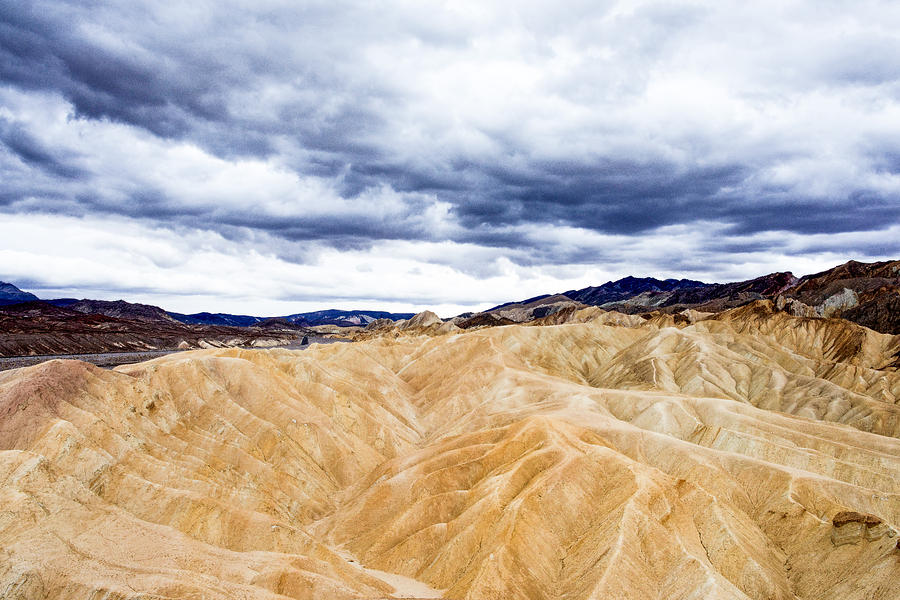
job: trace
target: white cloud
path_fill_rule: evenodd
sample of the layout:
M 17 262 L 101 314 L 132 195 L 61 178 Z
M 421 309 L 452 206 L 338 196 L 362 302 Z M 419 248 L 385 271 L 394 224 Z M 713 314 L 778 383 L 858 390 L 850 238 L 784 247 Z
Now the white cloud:
M 567 230 L 564 237 L 579 239 L 579 248 L 593 249 L 606 258 L 595 265 L 571 264 L 548 270 L 545 265 L 523 266 L 508 259 L 500 249 L 445 242 L 388 241 L 365 250 L 339 251 L 326 246 L 314 249 L 314 259 L 305 264 L 289 263 L 275 256 L 204 230 L 173 231 L 163 228 L 150 228 L 134 220 L 53 216 L 18 215 L 0 220 L 0 278 L 36 291 L 40 297 L 80 296 L 147 302 L 180 312 L 212 311 L 273 316 L 329 307 L 418 311 L 429 308 L 447 316 L 490 307 L 501 302 L 598 284 L 628 275 L 731 280 L 794 268 L 796 274 L 819 271 L 853 257 L 816 247 L 827 241 L 825 236 L 759 234 L 743 242 L 762 242 L 768 249 L 744 253 L 740 263 L 723 260 L 717 253 L 703 250 L 719 233 L 711 226 L 668 228 L 638 239 L 605 238 L 587 230 Z M 659 252 L 681 255 L 685 265 L 697 264 L 693 272 L 657 266 Z M 847 248 L 872 243 L 865 234 L 843 234 L 839 242 Z M 446 258 L 482 263 L 486 273 L 471 272 L 454 267 Z M 900 226 L 881 232 L 885 239 L 900 238 Z M 535 236 L 539 232 L 522 230 L 522 236 Z M 560 242 L 543 237 L 541 241 L 550 245 Z

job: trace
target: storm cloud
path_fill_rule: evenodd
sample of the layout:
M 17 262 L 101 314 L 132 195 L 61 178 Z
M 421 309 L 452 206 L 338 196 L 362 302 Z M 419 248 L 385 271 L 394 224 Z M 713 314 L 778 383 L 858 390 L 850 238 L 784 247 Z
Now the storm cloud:
M 900 255 L 900 6 L 891 2 L 567 2 L 541 6 L 512 2 L 403 3 L 238 1 L 183 3 L 41 0 L 0 5 L 0 217 L 10 227 L 64 226 L 98 233 L 101 223 L 116 223 L 171 247 L 166 253 L 216 251 L 233 257 L 251 248 L 270 272 L 342 268 L 351 274 L 319 295 L 328 299 L 460 306 L 565 289 L 627 274 L 740 280 L 778 269 L 824 268 L 845 259 L 877 259 Z M 168 298 L 196 293 L 188 279 L 182 292 L 167 284 L 139 285 L 126 277 L 61 281 L 45 263 L 57 250 L 20 247 L 0 238 L 0 276 L 68 290 L 91 289 L 110 296 L 156 289 Z M 140 245 L 125 244 L 128 261 L 170 274 L 191 261 L 144 259 Z M 270 274 L 269 297 L 313 302 L 315 286 L 299 291 Z M 55 241 L 61 254 L 103 260 L 74 234 Z M 380 282 L 396 292 L 358 291 Z M 425 290 L 395 283 L 406 277 Z M 210 283 L 204 293 L 220 293 L 222 287 Z

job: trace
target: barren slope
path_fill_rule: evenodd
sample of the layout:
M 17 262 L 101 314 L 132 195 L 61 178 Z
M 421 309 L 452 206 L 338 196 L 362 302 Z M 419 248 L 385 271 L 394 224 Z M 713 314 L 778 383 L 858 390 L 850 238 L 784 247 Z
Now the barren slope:
M 248 598 L 372 598 L 444 595 L 448 598 L 785 598 L 896 599 L 900 568 L 896 531 L 900 525 L 900 376 L 896 370 L 900 340 L 840 320 L 800 319 L 758 303 L 690 324 L 585 313 L 581 323 L 542 327 L 512 326 L 439 336 L 401 335 L 293 352 L 282 350 L 212 350 L 183 353 L 109 371 L 65 360 L 0 374 L 0 598 Z
M 296 332 L 220 326 L 188 325 L 172 320 L 157 307 L 113 302 L 103 304 L 107 313 L 114 314 L 121 311 L 126 315 L 121 318 L 104 314 L 86 314 L 80 310 L 91 310 L 92 301 L 81 301 L 74 305 L 77 310 L 38 301 L 0 307 L 0 357 L 173 350 L 180 347 L 197 348 L 248 345 L 267 347 L 289 343 L 297 336 Z M 141 315 L 141 309 L 146 309 L 146 314 Z

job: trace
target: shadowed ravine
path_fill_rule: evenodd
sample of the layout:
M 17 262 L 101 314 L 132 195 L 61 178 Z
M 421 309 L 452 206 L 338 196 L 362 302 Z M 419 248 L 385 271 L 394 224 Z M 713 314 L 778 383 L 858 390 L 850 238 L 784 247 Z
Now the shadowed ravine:
M 406 597 L 571 599 L 610 598 L 893 599 L 900 576 L 900 482 L 900 375 L 895 368 L 900 339 L 836 319 L 805 319 L 751 305 L 691 324 L 607 316 L 565 325 L 503 327 L 442 335 L 419 331 L 297 351 L 220 349 L 179 353 L 109 371 L 76 361 L 57 361 L 0 373 L 0 598 L 375 598 Z

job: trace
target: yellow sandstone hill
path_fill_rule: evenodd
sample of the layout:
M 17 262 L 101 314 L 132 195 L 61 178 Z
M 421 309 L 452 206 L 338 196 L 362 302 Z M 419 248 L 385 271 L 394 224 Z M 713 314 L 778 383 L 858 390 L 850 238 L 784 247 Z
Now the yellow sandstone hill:
M 592 310 L 570 312 L 568 324 L 537 326 L 516 325 L 434 335 L 432 322 L 352 344 L 314 345 L 305 351 L 217 349 L 181 353 L 108 371 L 75 361 L 56 361 L 0 374 L 0 599 L 278 599 L 440 597 L 464 599 L 900 599 L 900 337 L 879 334 L 845 321 L 795 317 L 759 303 L 721 313 L 645 319 Z

